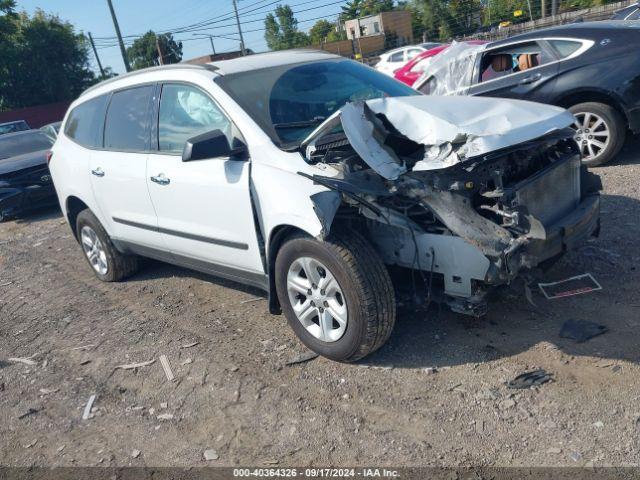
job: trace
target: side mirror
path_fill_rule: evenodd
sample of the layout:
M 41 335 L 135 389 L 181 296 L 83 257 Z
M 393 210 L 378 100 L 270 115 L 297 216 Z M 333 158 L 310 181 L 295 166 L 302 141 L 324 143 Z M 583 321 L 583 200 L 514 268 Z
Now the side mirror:
M 187 140 L 183 149 L 182 158 L 183 162 L 223 157 L 230 157 L 237 156 L 247 151 L 246 145 L 238 140 L 234 140 L 234 146 L 229 145 L 229 142 L 225 134 L 221 130 L 217 129 L 212 131 L 198 135 Z

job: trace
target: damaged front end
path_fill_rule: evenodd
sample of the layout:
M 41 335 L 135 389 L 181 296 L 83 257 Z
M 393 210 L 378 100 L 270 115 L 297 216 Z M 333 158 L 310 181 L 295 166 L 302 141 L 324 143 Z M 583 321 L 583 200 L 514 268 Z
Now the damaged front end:
M 491 287 L 508 283 L 524 271 L 552 261 L 599 231 L 599 178 L 581 166 L 579 152 L 570 129 L 574 117 L 562 109 L 526 102 L 480 98 L 403 97 L 372 100 L 348 104 L 317 128 L 302 145 L 307 161 L 323 170 L 324 174 L 302 174 L 330 190 L 312 197 L 324 234 L 328 234 L 335 217 L 364 229 L 386 263 L 442 275 L 445 301 L 456 311 L 476 315 L 482 315 L 486 308 L 484 297 Z

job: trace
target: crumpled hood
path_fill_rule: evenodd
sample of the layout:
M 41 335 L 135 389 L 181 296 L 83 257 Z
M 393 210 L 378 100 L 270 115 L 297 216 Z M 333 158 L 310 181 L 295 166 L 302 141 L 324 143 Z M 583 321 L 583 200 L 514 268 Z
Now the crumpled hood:
M 403 136 L 425 146 L 425 158 L 414 165 L 413 170 L 428 170 L 446 168 L 466 159 L 525 142 L 570 126 L 574 121 L 573 115 L 565 109 L 527 101 L 465 96 L 418 96 L 391 97 L 348 103 L 317 128 L 302 144 L 313 149 L 313 141 L 332 129 L 340 122 L 350 143 L 363 160 L 384 177 L 392 180 L 407 171 L 406 166 L 385 146 L 375 136 L 376 126 L 365 110 L 384 116 Z

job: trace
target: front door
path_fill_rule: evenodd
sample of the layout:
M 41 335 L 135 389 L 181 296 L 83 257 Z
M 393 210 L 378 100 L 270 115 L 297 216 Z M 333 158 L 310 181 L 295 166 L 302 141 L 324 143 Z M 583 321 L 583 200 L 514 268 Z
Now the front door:
M 485 50 L 480 57 L 475 79 L 468 94 L 520 99 L 541 102 L 546 102 L 545 93 L 550 90 L 544 87 L 555 80 L 559 68 L 557 56 L 543 41 L 527 41 Z
M 107 228 L 113 238 L 149 247 L 161 248 L 163 244 L 157 229 L 157 220 L 147 187 L 147 154 L 149 142 L 150 122 L 149 110 L 154 88 L 151 84 L 117 91 L 112 94 L 107 110 L 104 128 L 104 142 L 102 150 L 92 150 L 90 165 L 92 186 L 103 220 L 108 224 Z
M 227 116 L 213 99 L 198 87 L 181 83 L 165 83 L 162 88 L 152 149 L 157 150 L 149 155 L 147 184 L 158 219 L 158 226 L 169 250 L 185 264 L 185 259 L 217 265 L 222 273 L 229 273 L 236 269 L 260 275 L 264 274 L 250 194 L 250 163 L 248 158 L 214 158 L 182 162 L 182 152 L 186 140 L 199 134 L 218 129 L 224 132 L 231 145 L 241 135 Z

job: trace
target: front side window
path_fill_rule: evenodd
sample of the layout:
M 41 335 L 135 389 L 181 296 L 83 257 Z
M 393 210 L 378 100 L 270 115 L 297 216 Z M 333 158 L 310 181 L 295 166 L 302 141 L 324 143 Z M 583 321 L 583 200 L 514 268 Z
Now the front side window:
M 149 85 L 118 91 L 113 94 L 108 108 L 105 125 L 104 140 L 105 149 L 129 151 L 143 151 L 147 149 L 149 132 L 149 119 L 148 110 L 153 87 Z
M 104 120 L 104 110 L 108 97 L 106 94 L 87 101 L 75 107 L 69 114 L 65 127 L 65 135 L 81 145 L 90 148 L 101 147 L 102 139 L 100 138 L 101 126 Z
M 480 80 L 483 82 L 508 75 L 514 73 L 525 71 L 547 63 L 553 60 L 542 48 L 537 42 L 526 42 L 490 51 L 482 55 Z
M 404 51 L 399 51 L 401 52 L 397 52 L 391 55 L 390 56 L 388 61 L 392 63 L 403 62 L 404 60 Z
M 187 140 L 199 134 L 218 129 L 225 133 L 231 144 L 231 123 L 219 108 L 206 94 L 194 87 L 178 84 L 167 84 L 162 87 L 158 123 L 158 150 L 166 152 L 181 153 Z

